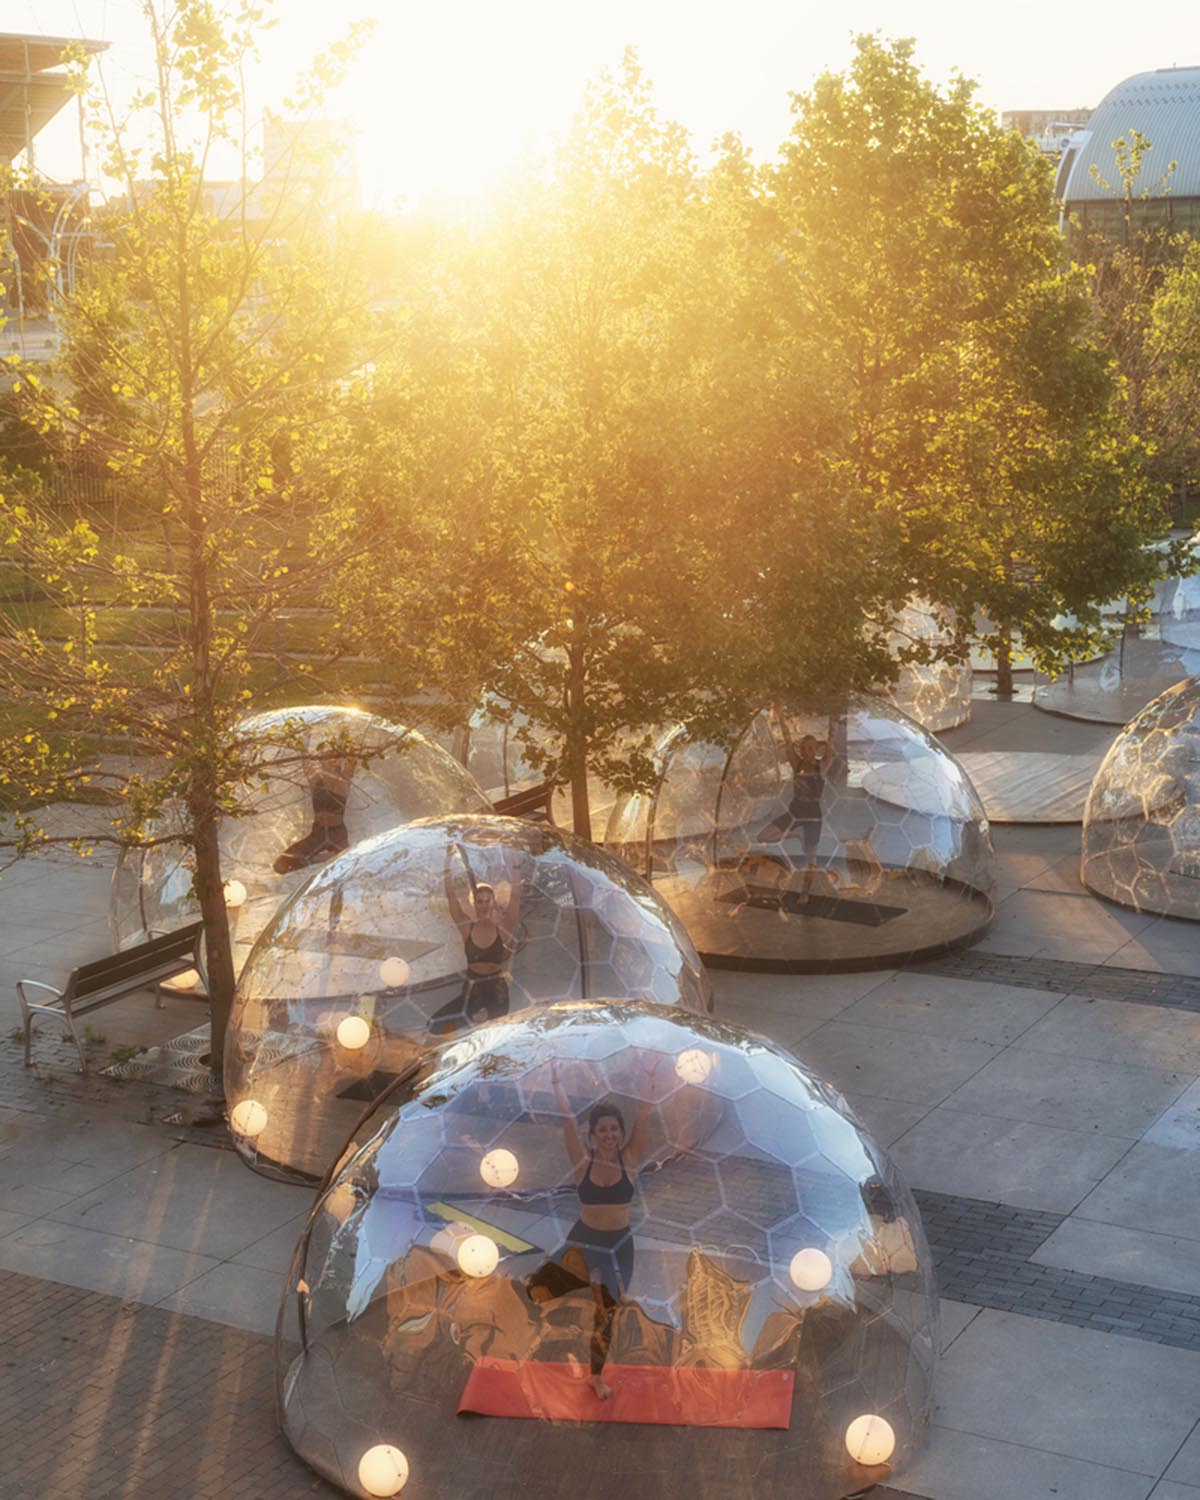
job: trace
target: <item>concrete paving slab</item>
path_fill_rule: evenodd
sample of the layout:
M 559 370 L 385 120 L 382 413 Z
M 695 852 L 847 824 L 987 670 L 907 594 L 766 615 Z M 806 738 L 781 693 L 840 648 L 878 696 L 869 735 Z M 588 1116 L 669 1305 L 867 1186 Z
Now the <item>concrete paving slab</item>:
M 35 1218 L 64 1207 L 83 1195 L 81 1191 L 73 1191 L 42 1186 L 25 1171 L 14 1173 L 15 1180 L 5 1183 L 0 1180 L 0 1210 L 17 1213 L 26 1217 Z
M 275 1272 L 233 1262 L 226 1262 L 209 1270 L 159 1302 L 159 1306 L 253 1332 L 272 1334 L 275 1329 L 283 1287 L 281 1276 Z
M 887 1149 L 928 1113 L 926 1105 L 916 1105 L 854 1091 L 844 1096 L 865 1125 L 875 1141 Z
M 1028 957 L 1036 955 L 1078 962 L 1095 963 L 1106 961 L 1154 920 L 1151 916 L 1104 905 L 1083 890 L 1074 895 L 1022 889 L 998 903 L 995 923 L 985 938 L 976 946 L 979 950 Z
M 952 1299 L 941 1298 L 939 1303 L 940 1311 L 940 1348 L 944 1352 L 975 1318 L 981 1309 L 973 1305 Z
M 1191 1075 L 1078 1059 L 1065 1062 L 1061 1056 L 1011 1047 L 955 1090 L 951 1107 L 975 1113 L 1081 1131 L 1095 1131 L 1137 1140 L 1194 1080 Z
M 33 1216 L 9 1210 L 0 1210 L 0 1238 L 13 1233 L 24 1225 L 32 1221 Z
M 928 1107 L 941 1101 L 998 1054 L 996 1046 L 851 1024 L 836 1019 L 803 1038 L 795 1049 L 799 1059 L 836 1087 L 847 1092 L 861 1092 Z
M 992 1310 L 984 1310 L 952 1345 L 941 1363 L 935 1422 L 958 1432 L 1025 1446 L 1085 1462 L 1159 1478 L 1191 1432 L 1200 1404 L 1200 1354 Z
M 1197 1500 L 1200 1495 L 1200 1487 L 1188 1486 L 1171 1481 L 1163 1480 L 1152 1492 L 1148 1500 Z
M 923 974 L 897 974 L 841 1013 L 841 1021 L 1003 1046 L 1012 1042 L 1062 1001 L 1061 993 Z M 1196 1027 L 1200 1036 L 1200 1015 Z
M 219 1264 L 215 1258 L 41 1218 L 22 1226 L 0 1239 L 0 1268 L 141 1302 L 157 1302 Z
M 1141 1475 L 968 1433 L 952 1431 L 935 1424 L 924 1447 L 905 1471 L 888 1479 L 888 1487 L 929 1500 L 1146 1500 L 1153 1480 Z
M 1198 1422 L 1166 1470 L 1165 1480 L 1182 1485 L 1200 1488 L 1200 1424 Z
M 733 1014 L 734 1008 L 743 1001 L 788 1017 L 830 1019 L 887 980 L 895 971 L 887 970 L 827 975 L 760 974 L 734 970 L 712 970 L 710 975 L 713 985 L 717 1015 Z
M 1075 849 L 1048 865 L 1026 884 L 1028 889 L 1062 894 L 1077 895 L 1084 889 L 1080 877 L 1080 849 Z
M 232 1152 L 182 1144 L 165 1157 L 127 1173 L 96 1191 L 52 1211 L 59 1223 L 78 1225 L 110 1234 L 125 1235 L 197 1254 L 226 1260 L 303 1211 L 311 1200 L 311 1189 L 267 1181 L 248 1170 Z
M 1196 1240 L 1069 1217 L 1030 1257 L 1034 1262 L 1081 1272 L 1200 1296 L 1200 1245 Z
M 1194 1152 L 1141 1142 L 1135 1145 L 1122 1161 L 1077 1208 L 1079 1218 L 1200 1240 L 1200 1195 L 1197 1190 L 1200 1160 Z
M 1104 961 L 1107 965 L 1191 977 L 1200 972 L 1200 924 L 1179 919 L 1159 917 Z
M 1200 1073 L 1200 1014 L 1160 1006 L 1138 1005 L 1121 1001 L 1070 996 L 1025 1032 L 1017 1044 L 1021 1048 L 1159 1070 Z
M 271 1272 L 280 1278 L 286 1273 L 308 1217 L 305 1211 L 281 1225 L 270 1233 L 247 1247 L 232 1258 L 232 1262 Z M 310 1203 L 314 1195 L 310 1193 Z
M 1069 1213 L 1129 1150 L 1130 1140 L 1094 1131 L 1071 1130 L 961 1111 L 951 1103 L 936 1107 L 889 1149 L 905 1180 L 913 1187 L 1050 1212 Z
M 1143 1138 L 1145 1142 L 1179 1149 L 1192 1150 L 1200 1149 L 1200 1081 L 1189 1087 L 1152 1125 Z

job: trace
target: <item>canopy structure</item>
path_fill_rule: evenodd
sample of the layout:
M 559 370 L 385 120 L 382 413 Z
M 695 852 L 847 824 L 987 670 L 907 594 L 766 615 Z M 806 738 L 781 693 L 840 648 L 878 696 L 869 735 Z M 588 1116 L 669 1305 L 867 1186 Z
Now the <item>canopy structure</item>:
M 24 151 L 32 157 L 35 137 L 73 95 L 66 73 L 59 68 L 65 48 L 80 47 L 91 56 L 106 50 L 108 42 L 20 33 L 0 33 L 0 160 L 9 164 Z

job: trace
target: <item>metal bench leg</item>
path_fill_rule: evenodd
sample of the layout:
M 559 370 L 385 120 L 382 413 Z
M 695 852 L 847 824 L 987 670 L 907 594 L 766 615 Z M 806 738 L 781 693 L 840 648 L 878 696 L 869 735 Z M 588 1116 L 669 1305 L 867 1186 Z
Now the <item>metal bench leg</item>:
M 64 1010 L 64 1018 L 68 1027 L 71 1037 L 76 1045 L 80 1060 L 80 1073 L 86 1075 L 88 1070 L 84 1045 L 75 1025 L 74 1018 L 69 1010 Z

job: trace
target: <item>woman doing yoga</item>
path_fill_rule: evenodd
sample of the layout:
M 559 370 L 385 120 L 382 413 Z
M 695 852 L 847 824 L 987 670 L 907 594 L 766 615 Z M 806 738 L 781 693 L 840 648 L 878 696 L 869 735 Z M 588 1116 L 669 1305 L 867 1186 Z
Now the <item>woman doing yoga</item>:
M 779 725 L 792 775 L 787 813 L 775 819 L 759 832 L 758 839 L 764 842 L 780 842 L 796 833 L 800 834 L 806 865 L 803 888 L 807 896 L 813 883 L 823 818 L 822 798 L 828 747 L 810 734 L 803 735 L 798 744 L 793 742 L 785 715 L 773 709 L 772 713 Z
M 563 1133 L 580 1205 L 579 1215 L 556 1259 L 559 1264 L 570 1250 L 576 1250 L 586 1265 L 595 1304 L 591 1357 L 591 1383 L 597 1395 L 606 1400 L 612 1390 L 602 1378 L 616 1307 L 627 1295 L 634 1271 L 634 1242 L 629 1209 L 636 1192 L 638 1175 L 645 1164 L 651 1103 L 641 1100 L 627 1140 L 622 1111 L 612 1102 L 599 1103 L 589 1111 L 586 1141 L 579 1134 L 575 1113 L 553 1062 L 551 1072 L 554 1093 L 563 1121 Z M 529 1290 L 534 1301 L 547 1301 L 556 1295 L 543 1271 L 530 1279 Z M 657 1074 L 657 1067 L 651 1064 L 645 1069 L 648 1082 Z
M 447 850 L 444 883 L 449 912 L 462 938 L 467 967 L 465 983 L 457 998 L 434 1013 L 428 1029 L 434 1034 L 453 1034 L 460 1026 L 475 1025 L 509 1014 L 508 965 L 515 950 L 520 908 L 520 880 L 510 873 L 508 903 L 500 906 L 493 885 L 475 881 L 468 866 L 464 863 L 469 890 L 462 894 L 452 871 L 453 850 Z

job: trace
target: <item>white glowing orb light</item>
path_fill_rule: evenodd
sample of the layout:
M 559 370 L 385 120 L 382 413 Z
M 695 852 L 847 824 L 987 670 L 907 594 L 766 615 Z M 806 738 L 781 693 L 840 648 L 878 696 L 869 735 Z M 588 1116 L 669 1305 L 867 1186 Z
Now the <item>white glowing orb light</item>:
M 370 1039 L 371 1029 L 368 1023 L 363 1017 L 356 1015 L 348 1015 L 340 1021 L 336 1029 L 337 1042 L 345 1049 L 355 1051 L 364 1047 Z
M 386 1498 L 399 1494 L 407 1482 L 409 1475 L 409 1463 L 403 1452 L 392 1445 L 381 1444 L 368 1449 L 361 1457 L 358 1467 L 358 1480 L 363 1489 L 372 1497 Z
M 709 1077 L 715 1064 L 714 1055 L 702 1049 L 692 1048 L 681 1053 L 675 1063 L 675 1071 L 680 1080 L 686 1083 L 696 1085 L 704 1083 Z
M 819 1249 L 807 1248 L 799 1251 L 792 1257 L 789 1267 L 789 1274 L 792 1281 L 800 1290 L 814 1292 L 821 1290 L 828 1285 L 833 1275 L 833 1264 L 829 1256 Z
M 386 988 L 393 989 L 402 988 L 408 984 L 411 973 L 410 965 L 402 958 L 390 956 L 379 965 L 379 977 L 381 982 Z
M 488 1153 L 482 1160 L 480 1166 L 480 1174 L 486 1184 L 495 1188 L 507 1188 L 515 1182 L 519 1174 L 519 1163 L 515 1154 L 504 1148 L 497 1148 Z
M 865 1466 L 877 1466 L 887 1462 L 894 1452 L 896 1443 L 894 1430 L 887 1420 L 875 1414 L 864 1414 L 854 1419 L 847 1428 L 845 1438 L 846 1448 L 853 1460 Z
M 163 982 L 165 988 L 184 991 L 193 990 L 201 984 L 201 975 L 195 968 L 189 968 Z
M 468 1236 L 458 1244 L 456 1252 L 459 1267 L 466 1275 L 476 1278 L 482 1278 L 490 1275 L 496 1269 L 499 1259 L 499 1250 L 497 1244 L 489 1236 L 476 1233 Z
M 245 884 L 237 879 L 231 879 L 224 884 L 224 897 L 226 906 L 231 909 L 238 909 L 246 902 L 248 892 Z
M 268 1113 L 264 1106 L 251 1098 L 240 1102 L 233 1110 L 230 1117 L 231 1126 L 236 1133 L 247 1139 L 255 1139 L 262 1133 L 268 1122 Z

